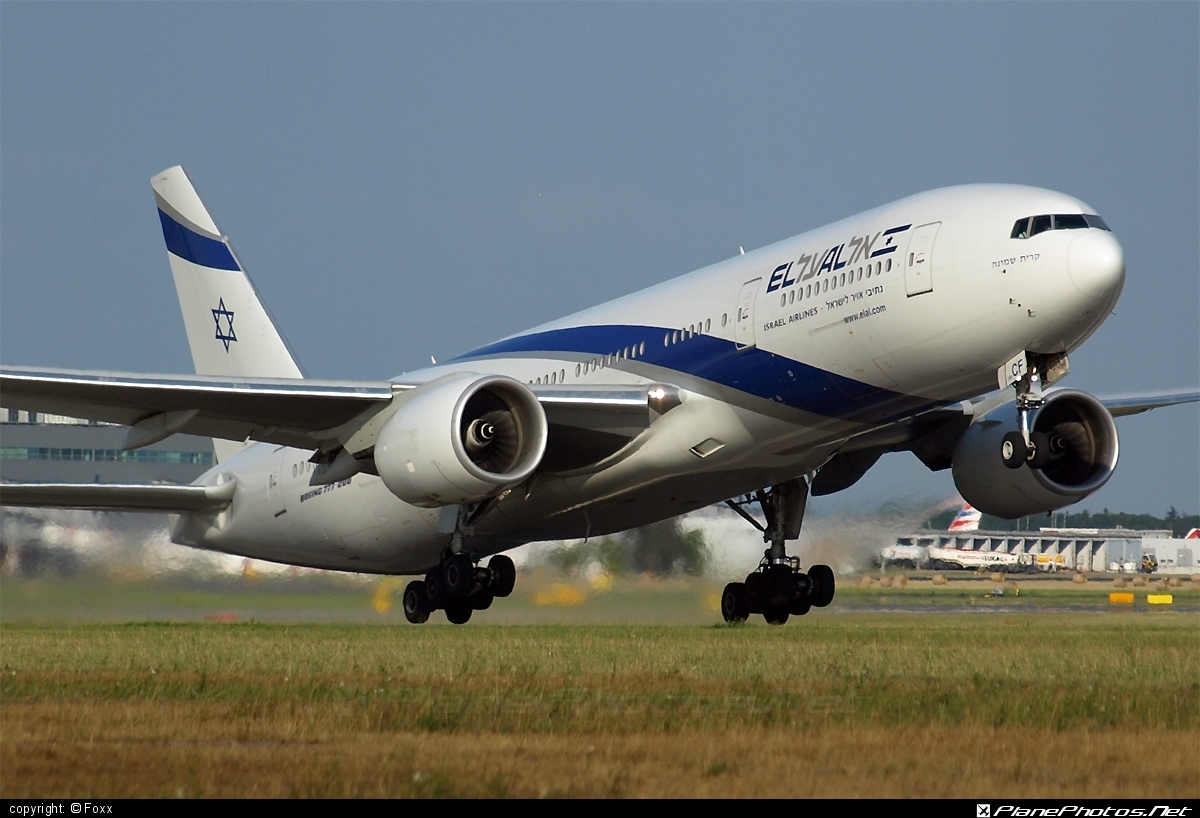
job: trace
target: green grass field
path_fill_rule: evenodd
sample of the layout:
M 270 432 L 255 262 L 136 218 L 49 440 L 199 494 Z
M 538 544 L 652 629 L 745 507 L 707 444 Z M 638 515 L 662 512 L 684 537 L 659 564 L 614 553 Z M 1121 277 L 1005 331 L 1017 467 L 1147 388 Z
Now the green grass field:
M 39 588 L 5 581 L 0 604 L 0 791 L 4 797 L 89 796 L 719 796 L 1196 797 L 1200 792 L 1200 619 L 1193 610 L 1040 612 L 1035 608 L 992 608 L 994 614 L 942 613 L 918 602 L 916 612 L 854 612 L 862 600 L 904 598 L 902 593 L 848 588 L 842 604 L 782 627 L 714 625 L 487 624 L 492 611 L 466 627 L 397 624 L 398 610 L 377 613 L 365 588 L 297 592 L 275 608 L 227 590 L 159 589 L 164 596 L 123 600 L 128 619 L 167 609 L 157 618 L 200 619 L 210 610 L 307 611 L 306 619 L 348 618 L 366 621 L 113 623 L 34 624 L 63 586 Z M 666 609 L 665 619 L 712 622 L 707 585 L 621 588 L 562 608 L 513 597 L 506 618 L 608 619 L 618 607 L 634 620 L 658 621 L 649 609 Z
M 405 623 L 399 604 L 405 578 L 358 578 L 321 573 L 293 579 L 267 578 L 249 581 L 237 577 L 203 581 L 189 577 L 116 579 L 95 571 L 70 577 L 46 576 L 35 579 L 5 577 L 0 585 L 0 623 L 175 621 L 195 621 L 217 616 L 236 620 Z M 473 624 L 711 624 L 719 622 L 720 583 L 696 579 L 660 581 L 637 577 L 617 580 L 611 588 L 598 589 L 579 579 L 566 580 L 544 569 L 521 575 L 514 596 L 497 602 L 487 611 L 475 613 Z M 1016 577 L 1005 582 L 1005 596 L 987 596 L 997 585 L 989 577 L 966 574 L 936 587 L 927 575 L 910 574 L 906 587 L 860 587 L 857 580 L 842 580 L 832 607 L 826 613 L 901 611 L 1056 611 L 1107 612 L 1110 607 L 1107 595 L 1116 589 L 1135 593 L 1134 611 L 1148 611 L 1148 594 L 1171 593 L 1175 612 L 1200 613 L 1200 586 L 1185 579 L 1178 588 L 1134 587 L 1115 588 L 1111 579 L 1096 579 L 1084 585 L 1073 584 L 1068 577 Z M 438 612 L 431 621 L 445 621 Z

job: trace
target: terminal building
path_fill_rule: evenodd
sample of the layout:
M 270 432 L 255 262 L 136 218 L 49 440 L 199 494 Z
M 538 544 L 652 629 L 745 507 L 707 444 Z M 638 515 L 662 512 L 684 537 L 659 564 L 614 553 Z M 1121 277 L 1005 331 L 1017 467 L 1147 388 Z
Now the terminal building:
M 898 537 L 894 546 L 883 549 L 881 561 L 920 567 L 962 569 L 982 568 L 1003 571 L 1068 571 L 1122 573 L 1140 573 L 1146 557 L 1155 565 L 1154 574 L 1193 574 L 1200 570 L 1200 539 L 1178 539 L 1168 530 L 1042 528 L 1035 532 L 1009 531 L 924 532 Z
M 129 427 L 41 413 L 0 409 L 0 500 L 7 482 L 32 483 L 191 483 L 216 463 L 211 438 L 178 434 L 141 449 L 127 451 L 122 448 Z M 165 526 L 166 515 L 127 514 L 119 512 L 78 512 L 4 507 L 0 513 L 0 573 L 20 573 L 31 577 L 52 569 L 66 576 L 87 562 L 87 556 L 106 551 L 105 546 L 122 537 L 136 542 L 145 538 L 150 528 Z
M 212 441 L 208 438 L 179 434 L 141 449 L 126 451 L 121 448 L 129 428 L 123 426 L 19 410 L 0 409 L 0 481 L 13 482 L 191 483 L 215 463 Z

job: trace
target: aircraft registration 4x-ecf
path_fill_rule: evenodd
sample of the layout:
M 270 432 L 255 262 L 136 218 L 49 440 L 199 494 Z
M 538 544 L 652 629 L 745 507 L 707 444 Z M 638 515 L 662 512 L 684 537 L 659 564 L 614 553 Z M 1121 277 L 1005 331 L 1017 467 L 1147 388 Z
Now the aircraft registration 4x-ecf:
M 950 469 L 962 497 L 982 512 L 1013 518 L 1075 504 L 1105 484 L 1118 462 L 1116 416 L 1200 398 L 1196 391 L 1101 400 L 1078 390 L 1048 387 L 1068 374 L 1068 356 L 1099 327 L 1118 300 L 1126 275 L 1123 248 L 1092 207 L 1061 193 L 1014 185 L 969 185 L 921 193 L 510 337 L 390 381 L 344 382 L 306 379 L 244 270 L 180 166 L 151 179 L 197 375 L 171 376 L 4 367 L 0 384 L 5 406 L 127 424 L 126 448 L 145 446 L 178 432 L 213 436 L 218 463 L 191 486 L 4 484 L 1 501 L 13 505 L 170 511 L 175 543 L 284 563 L 348 571 L 420 575 L 404 591 L 405 616 L 421 623 L 436 609 L 458 624 L 514 590 L 515 565 L 501 552 L 530 541 L 593 536 L 628 529 L 723 501 L 763 532 L 766 548 L 759 568 L 723 592 L 722 613 L 731 622 L 759 613 L 774 624 L 831 602 L 836 580 L 828 565 L 803 566 L 785 547 L 799 536 L 807 499 L 849 488 L 886 452 L 910 450 L 930 469 Z M 765 525 L 746 509 L 758 503 Z

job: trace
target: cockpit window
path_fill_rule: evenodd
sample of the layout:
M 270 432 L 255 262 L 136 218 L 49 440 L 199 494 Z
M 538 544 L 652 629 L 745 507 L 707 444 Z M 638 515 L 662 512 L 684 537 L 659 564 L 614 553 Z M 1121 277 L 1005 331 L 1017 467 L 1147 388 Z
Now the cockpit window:
M 1090 214 L 1053 214 L 1022 218 L 1015 223 L 1011 232 L 1010 237 L 1014 239 L 1025 239 L 1049 230 L 1086 229 L 1090 227 L 1111 232 L 1110 228 L 1099 216 Z
M 1083 215 L 1070 214 L 1066 215 L 1054 215 L 1054 229 L 1086 229 L 1088 224 Z

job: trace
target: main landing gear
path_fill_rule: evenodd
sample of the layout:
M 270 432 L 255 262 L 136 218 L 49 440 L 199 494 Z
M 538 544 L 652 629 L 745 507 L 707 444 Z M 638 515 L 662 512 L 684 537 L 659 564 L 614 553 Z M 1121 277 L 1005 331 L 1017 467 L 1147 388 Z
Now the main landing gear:
M 409 622 L 419 624 L 427 621 L 431 612 L 444 609 L 448 621 L 455 624 L 466 624 L 475 610 L 487 610 L 495 597 L 507 597 L 513 592 L 516 576 L 516 569 L 511 559 L 504 555 L 493 556 L 486 567 L 478 565 L 465 553 L 447 555 L 424 579 L 410 582 L 404 591 L 403 600 L 404 613 Z
M 808 484 L 802 479 L 794 479 L 727 504 L 762 532 L 768 545 L 759 567 L 743 581 L 726 585 L 721 602 L 722 615 L 726 622 L 744 621 L 752 614 L 762 614 L 769 624 L 785 624 L 791 615 L 805 615 L 813 606 L 822 607 L 829 605 L 835 595 L 835 580 L 832 570 L 827 565 L 813 565 L 806 574 L 801 571 L 799 558 L 786 556 L 785 541 L 798 538 L 808 495 Z M 767 519 L 767 526 L 763 527 L 743 507 L 757 501 Z
M 449 546 L 436 568 L 426 575 L 425 579 L 410 582 L 404 591 L 403 600 L 404 613 L 409 622 L 419 624 L 427 621 L 431 612 L 444 609 L 448 621 L 454 624 L 464 624 L 469 621 L 474 611 L 488 609 L 495 597 L 507 597 L 512 593 L 517 575 L 513 561 L 505 555 L 494 555 L 486 567 L 478 565 L 478 558 L 473 557 L 463 546 L 463 534 L 469 532 L 467 510 L 465 506 L 460 510 L 457 524 Z

